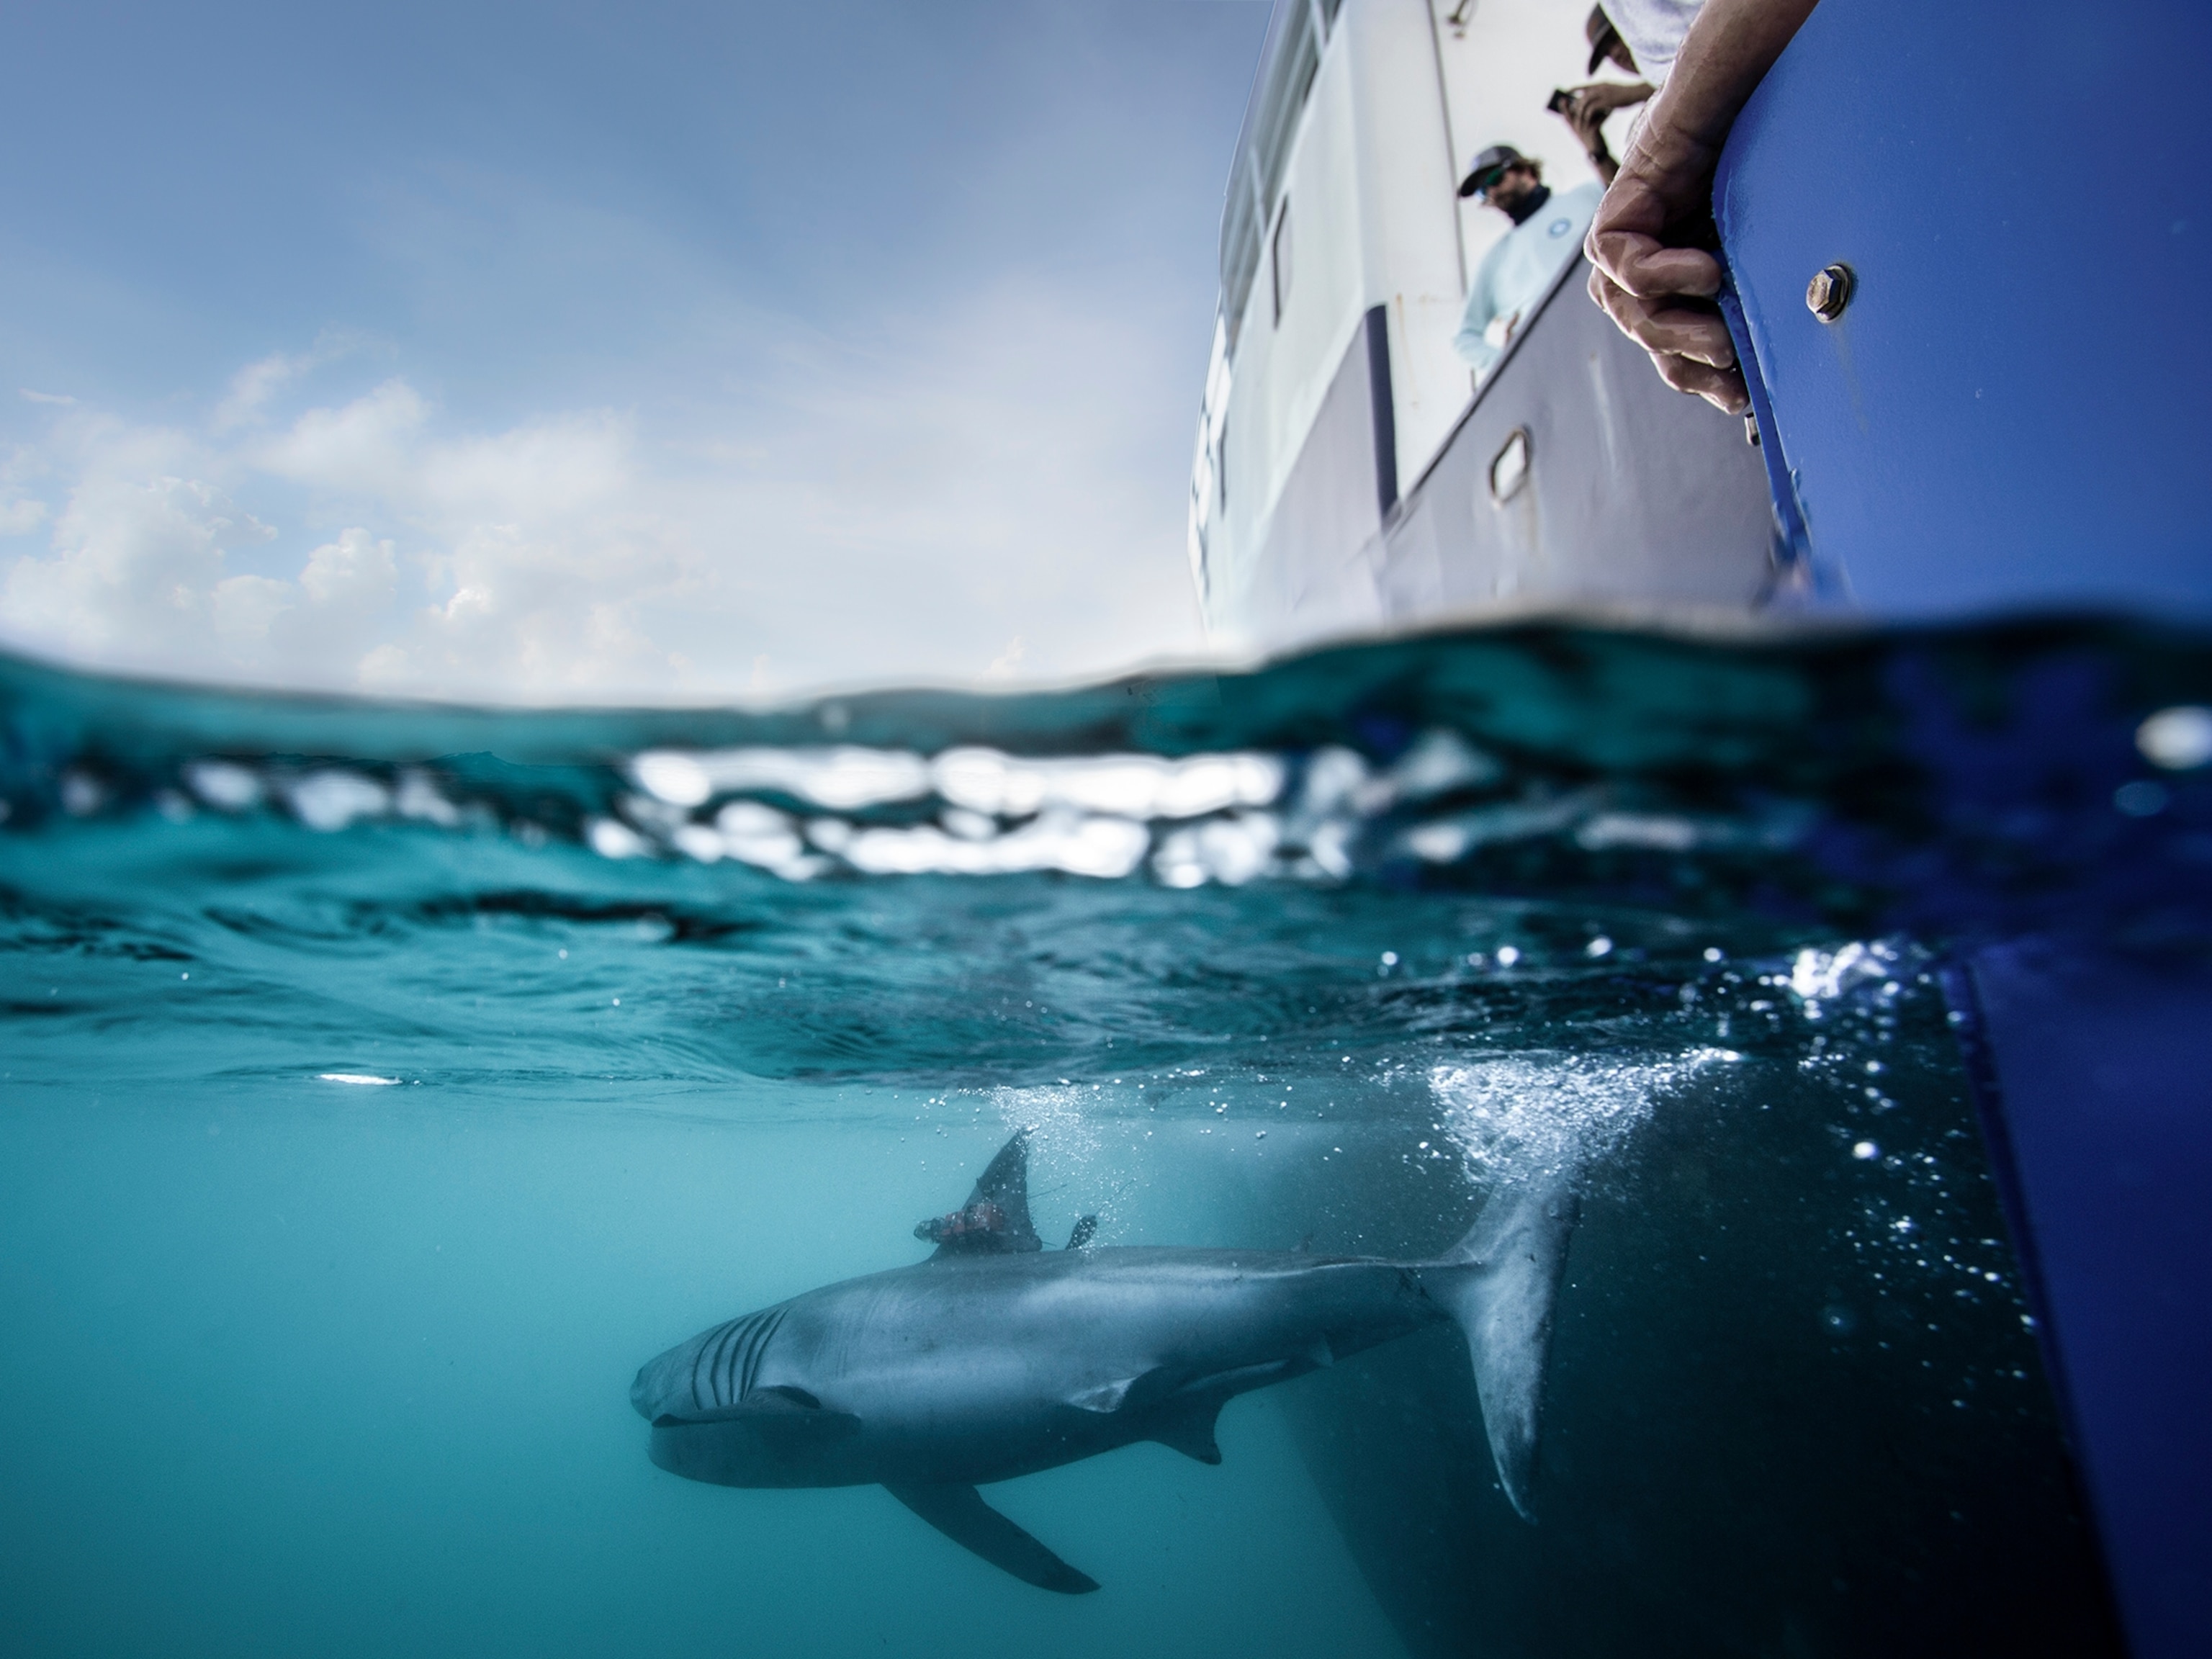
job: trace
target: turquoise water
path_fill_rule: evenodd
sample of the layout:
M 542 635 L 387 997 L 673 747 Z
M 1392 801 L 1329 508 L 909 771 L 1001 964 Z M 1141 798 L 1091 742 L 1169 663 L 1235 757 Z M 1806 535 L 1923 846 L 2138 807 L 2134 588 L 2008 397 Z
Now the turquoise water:
M 1749 647 L 1540 627 L 1333 651 L 1252 675 L 1163 678 L 1054 695 L 870 694 L 769 713 L 522 713 L 380 707 L 137 686 L 0 662 L 0 1603 L 22 1654 L 602 1654 L 657 1649 L 824 1655 L 1781 1654 L 2112 1649 L 2104 1589 L 1965 1066 L 1946 970 L 1965 943 L 2059 927 L 2152 950 L 2192 927 L 2212 839 L 2205 785 L 2146 756 L 2144 720 L 2212 700 L 2212 657 L 2197 640 L 2078 621 Z M 1444 1327 L 1230 1404 L 1217 1468 L 1147 1443 L 989 1489 L 990 1500 L 1105 1588 L 1056 1598 L 969 1556 L 875 1488 L 744 1492 L 686 1483 L 653 1468 L 626 1390 L 640 1363 L 706 1326 L 823 1283 L 920 1260 L 914 1223 L 954 1209 L 999 1145 L 1032 1127 L 1032 1204 L 1048 1245 L 1096 1212 L 1100 1242 L 1433 1255 L 1517 1174 L 1571 1170 L 1583 1194 L 1553 1340 L 1531 1524 L 1511 1513 L 1490 1471 L 1463 1347 Z

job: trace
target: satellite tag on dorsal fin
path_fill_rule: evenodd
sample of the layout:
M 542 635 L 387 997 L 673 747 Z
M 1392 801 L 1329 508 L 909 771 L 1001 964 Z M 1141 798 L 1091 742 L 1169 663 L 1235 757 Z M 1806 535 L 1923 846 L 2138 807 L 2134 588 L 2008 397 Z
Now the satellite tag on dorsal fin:
M 1041 1250 L 1043 1246 L 1030 1216 L 1026 1187 L 1026 1146 L 1029 1130 L 1020 1130 L 1001 1148 L 975 1183 L 965 1206 L 951 1213 L 921 1222 L 915 1229 L 915 1237 L 937 1243 L 936 1255 L 1025 1253 Z

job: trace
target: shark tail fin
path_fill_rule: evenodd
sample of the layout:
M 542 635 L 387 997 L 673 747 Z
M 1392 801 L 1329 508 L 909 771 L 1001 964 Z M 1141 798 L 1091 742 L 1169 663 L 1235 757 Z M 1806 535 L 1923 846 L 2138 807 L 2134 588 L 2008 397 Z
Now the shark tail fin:
M 1504 1186 L 1492 1194 L 1474 1225 L 1444 1258 L 1419 1270 L 1424 1289 L 1450 1311 L 1468 1340 L 1484 1423 L 1500 1483 L 1517 1514 L 1530 1519 L 1529 1503 L 1542 1393 L 1555 1304 L 1579 1205 L 1570 1178 L 1556 1177 Z

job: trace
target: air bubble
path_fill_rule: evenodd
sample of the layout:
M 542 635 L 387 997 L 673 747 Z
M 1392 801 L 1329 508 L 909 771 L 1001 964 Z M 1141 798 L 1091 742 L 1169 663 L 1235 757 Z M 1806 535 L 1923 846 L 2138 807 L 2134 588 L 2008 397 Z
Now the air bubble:
M 2184 705 L 2160 709 L 2144 720 L 2136 732 L 2136 747 L 2145 758 L 2166 770 L 2191 770 L 2212 761 L 2212 709 L 2199 706 Z

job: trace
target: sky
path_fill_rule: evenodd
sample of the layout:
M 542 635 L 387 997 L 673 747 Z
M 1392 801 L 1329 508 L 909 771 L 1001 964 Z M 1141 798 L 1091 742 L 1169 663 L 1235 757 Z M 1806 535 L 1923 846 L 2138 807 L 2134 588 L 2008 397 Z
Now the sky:
M 1184 547 L 1187 473 L 1213 317 L 1220 197 L 1268 9 L 1256 0 L 796 4 L 20 4 L 0 10 L 0 648 L 137 675 L 524 703 L 775 700 L 834 684 L 1065 681 L 1204 648 Z

